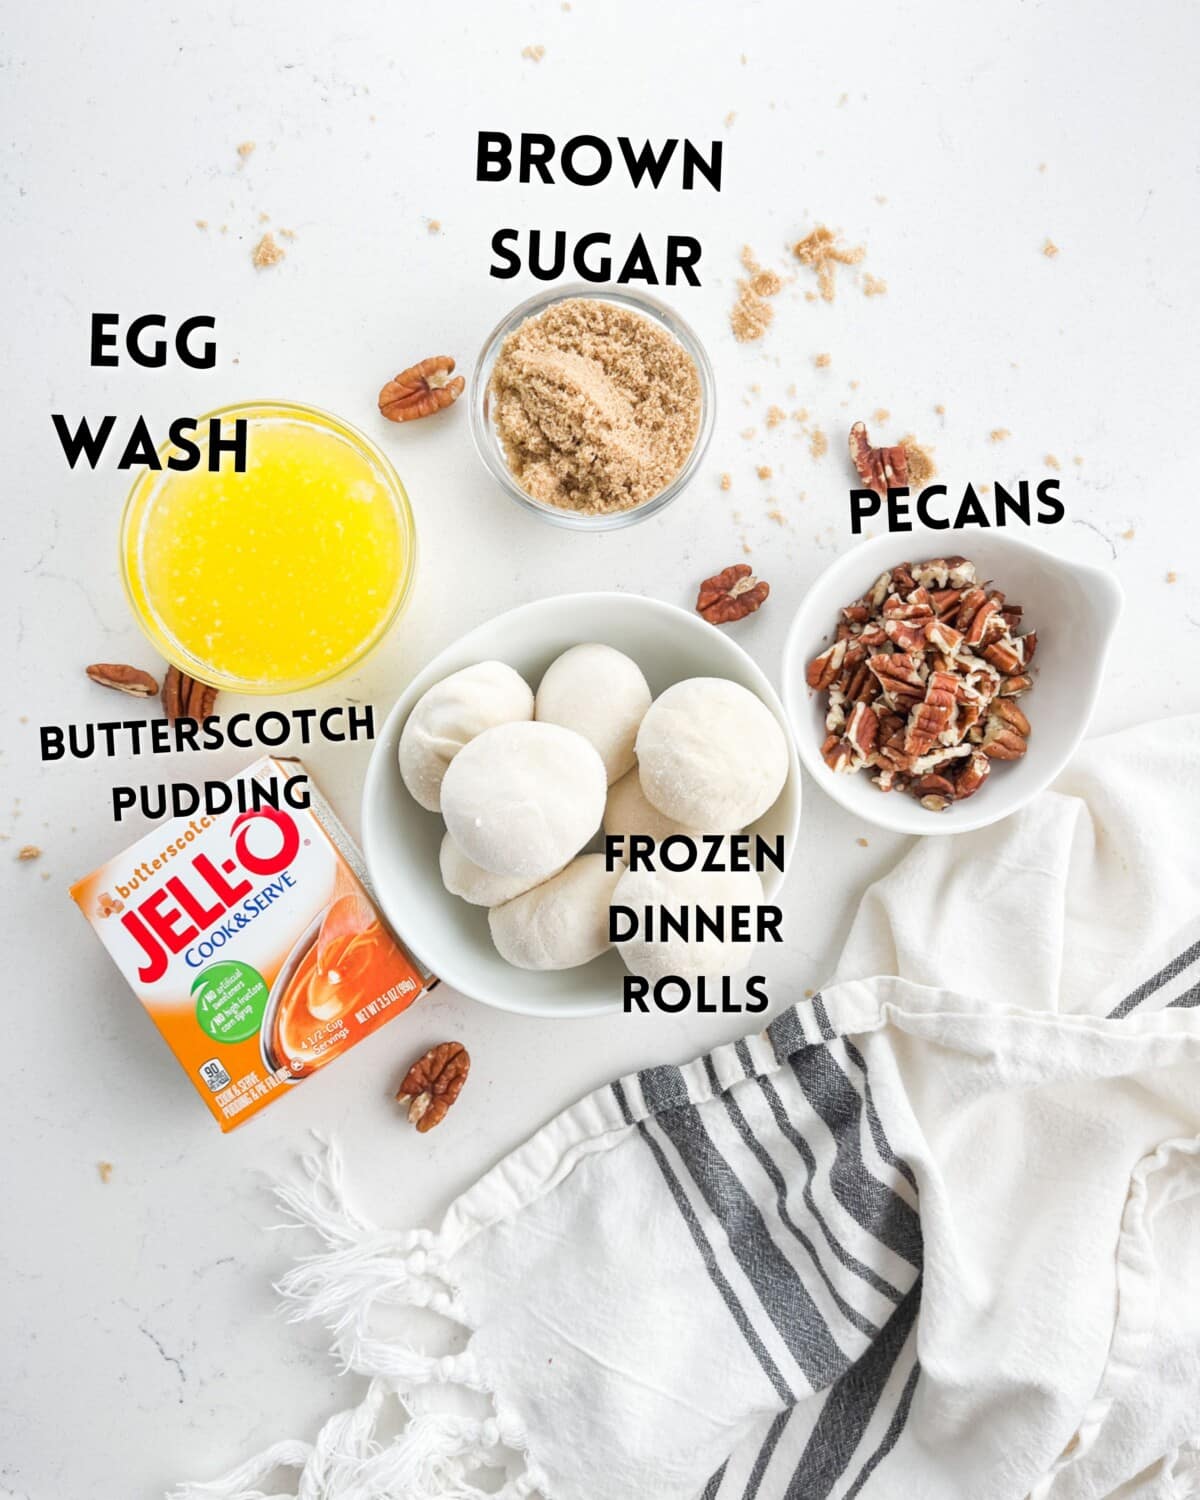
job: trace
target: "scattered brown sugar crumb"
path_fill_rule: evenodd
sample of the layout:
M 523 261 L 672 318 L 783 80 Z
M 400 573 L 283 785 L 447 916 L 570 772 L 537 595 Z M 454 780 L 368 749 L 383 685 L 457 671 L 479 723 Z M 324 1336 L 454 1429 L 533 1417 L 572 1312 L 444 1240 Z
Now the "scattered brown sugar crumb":
M 731 110 L 727 114 L 725 118 L 724 123 L 727 127 L 731 127 L 735 121 L 736 117 L 736 112 Z
M 817 226 L 805 237 L 794 244 L 793 251 L 795 258 L 816 271 L 820 296 L 825 301 L 832 302 L 836 294 L 836 265 L 853 265 L 862 261 L 865 255 L 865 246 L 850 248 L 838 244 L 836 233 L 824 226 Z
M 792 413 L 792 419 L 798 423 L 802 424 L 808 421 L 809 414 L 807 408 L 800 408 Z
M 1061 464 L 1058 458 L 1053 454 L 1049 453 L 1044 456 L 1044 462 L 1047 468 L 1057 471 L 1061 471 Z
M 888 289 L 886 280 L 874 276 L 869 273 L 863 273 L 862 285 L 865 296 L 870 297 L 885 295 Z
M 208 221 L 203 219 L 197 219 L 194 226 L 201 230 L 207 230 L 208 226 Z
M 782 511 L 776 507 L 767 512 L 768 518 L 778 524 L 783 525 L 787 525 L 786 517 Z
M 772 405 L 768 409 L 765 420 L 765 424 L 769 430 L 778 426 L 786 420 L 786 412 L 780 407 L 776 405 Z
M 876 409 L 872 416 L 875 423 L 881 425 L 889 421 L 891 415 L 890 410 L 881 407 Z
M 992 487 L 990 483 L 985 482 L 978 485 L 978 492 L 981 494 L 987 494 L 991 492 Z
M 756 341 L 763 336 L 773 321 L 774 309 L 766 299 L 775 296 L 782 289 L 782 278 L 775 272 L 761 267 L 750 247 L 746 244 L 741 251 L 740 261 L 748 276 L 738 281 L 738 297 L 730 315 L 731 328 L 738 342 Z
M 695 361 L 661 325 L 635 310 L 594 297 L 571 297 L 526 320 L 502 343 L 488 389 L 495 428 L 514 480 L 537 501 L 581 514 L 596 515 L 628 510 L 649 500 L 666 488 L 688 461 L 700 426 L 701 382 Z
M 761 480 L 769 480 L 772 476 L 772 469 L 766 465 L 761 465 L 756 469 L 757 477 Z
M 937 404 L 934 408 L 934 413 L 943 417 L 946 413 L 946 408 L 944 404 Z
M 919 444 L 912 434 L 906 434 L 900 441 L 899 446 L 903 448 L 907 459 L 909 485 L 918 488 L 926 484 L 937 472 L 930 453 Z
M 1078 455 L 1073 458 L 1074 465 L 1078 466 L 1082 466 L 1084 462 L 1083 457 Z
M 869 846 L 868 840 L 864 837 L 860 837 L 856 839 L 857 846 L 865 848 Z
M 804 997 L 807 999 L 812 999 L 816 993 L 813 989 L 809 988 L 804 991 Z
M 816 459 L 822 458 L 828 450 L 828 440 L 822 429 L 818 427 L 813 430 L 810 440 L 810 452 L 812 457 Z
M 523 48 L 521 54 L 522 58 L 538 63 L 544 58 L 546 49 L 543 45 L 537 44 L 532 44 Z
M 876 194 L 875 199 L 876 203 L 884 207 L 888 203 L 888 199 L 886 195 L 880 195 Z
M 831 354 L 827 352 L 818 353 L 814 358 L 814 363 L 817 368 L 826 368 L 830 366 L 831 362 Z
M 1007 440 L 1011 435 L 1010 429 L 1000 427 L 991 430 L 989 435 L 991 442 L 996 443 Z
M 1121 534 L 1122 539 L 1129 540 L 1134 539 L 1136 533 L 1134 528 L 1129 528 Z
M 1045 173 L 1047 166 L 1046 162 L 1042 162 L 1038 164 L 1038 173 Z
M 98 1174 L 102 1183 L 108 1185 L 111 1181 L 113 1173 L 113 1164 L 107 1161 L 99 1161 L 97 1165 Z
M 741 431 L 740 436 L 745 440 L 749 441 L 754 439 L 756 435 L 756 429 L 753 427 L 748 427 Z
M 252 264 L 259 269 L 268 268 L 277 264 L 285 258 L 286 252 L 277 244 L 272 233 L 266 232 L 252 250 Z
M 280 228 L 278 232 L 281 238 L 291 241 L 295 240 L 296 236 L 295 231 L 289 228 Z
M 41 857 L 42 851 L 38 846 L 31 844 L 21 846 L 17 854 L 18 861 L 31 861 Z
M 720 487 L 722 491 L 729 491 L 732 486 L 732 477 L 730 473 L 726 472 L 721 474 L 720 479 Z
M 442 228 L 441 221 L 434 218 L 427 219 L 427 229 L 430 234 L 436 234 L 440 233 Z
M 1059 247 L 1048 237 L 1045 241 L 1042 251 L 1043 255 L 1048 258 L 1055 258 L 1060 252 Z
M 244 161 L 250 157 L 254 152 L 257 144 L 253 141 L 245 141 L 238 145 L 236 149 L 238 156 Z
M 1169 584 L 1174 584 L 1177 580 L 1177 573 L 1174 571 L 1168 571 L 1165 576 L 1165 581 Z

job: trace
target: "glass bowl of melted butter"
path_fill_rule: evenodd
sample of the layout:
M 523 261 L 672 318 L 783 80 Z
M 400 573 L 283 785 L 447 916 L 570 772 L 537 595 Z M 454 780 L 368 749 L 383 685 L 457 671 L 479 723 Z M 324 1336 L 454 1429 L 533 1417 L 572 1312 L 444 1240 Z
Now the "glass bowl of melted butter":
M 379 644 L 401 613 L 411 592 L 416 562 L 416 532 L 406 490 L 386 457 L 363 433 L 313 406 L 261 400 L 219 409 L 197 423 L 202 430 L 219 423 L 220 448 L 209 440 L 216 467 L 171 468 L 172 446 L 159 451 L 161 469 L 144 472 L 130 490 L 122 519 L 120 547 L 124 584 L 138 623 L 162 655 L 187 675 L 222 690 L 272 695 L 307 689 L 352 669 Z

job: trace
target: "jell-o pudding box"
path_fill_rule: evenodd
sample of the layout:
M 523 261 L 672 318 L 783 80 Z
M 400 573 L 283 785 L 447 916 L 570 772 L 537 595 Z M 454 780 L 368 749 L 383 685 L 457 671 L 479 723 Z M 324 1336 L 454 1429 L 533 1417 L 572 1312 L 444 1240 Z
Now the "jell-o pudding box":
M 161 825 L 71 888 L 71 893 L 224 1131 L 234 1128 L 404 1010 L 436 981 L 422 972 L 387 929 L 369 893 L 359 853 L 310 781 L 307 809 L 287 807 L 277 789 L 297 780 L 298 763 L 265 756 L 228 783 L 233 795 L 228 813 L 180 818 Z

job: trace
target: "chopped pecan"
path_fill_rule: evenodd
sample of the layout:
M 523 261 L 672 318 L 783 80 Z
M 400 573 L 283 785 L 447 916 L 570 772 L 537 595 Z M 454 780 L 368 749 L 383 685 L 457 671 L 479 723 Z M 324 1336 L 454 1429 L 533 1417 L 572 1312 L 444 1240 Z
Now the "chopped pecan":
M 1002 674 L 1007 677 L 1017 673 L 1023 664 L 1022 654 L 1008 639 L 1001 639 L 983 648 L 982 656 Z
M 814 691 L 822 691 L 828 688 L 836 679 L 842 667 L 847 647 L 846 640 L 839 640 L 815 658 L 808 666 L 806 677 L 808 686 Z
M 926 642 L 926 621 L 889 618 L 884 621 L 883 628 L 887 637 L 900 651 L 911 653 L 920 650 Z
M 152 697 L 159 693 L 159 685 L 156 679 L 147 672 L 125 664 L 98 663 L 86 666 L 86 675 L 97 684 L 139 697 Z
M 962 800 L 974 794 L 984 782 L 991 770 L 991 762 L 985 753 L 976 751 L 961 764 L 954 779 L 954 793 L 957 800 Z
M 400 422 L 426 417 L 453 404 L 466 388 L 463 376 L 451 377 L 456 362 L 450 356 L 432 356 L 400 372 L 381 389 L 378 405 L 381 413 L 390 420 Z
M 408 1107 L 408 1117 L 420 1133 L 426 1133 L 440 1123 L 461 1092 L 470 1068 L 470 1058 L 465 1048 L 457 1042 L 446 1042 L 432 1047 L 412 1065 L 405 1077 L 396 1096 L 397 1102 Z
M 1033 685 L 1025 668 L 1036 645 L 1036 635 L 1015 636 L 1024 612 L 989 581 L 979 581 L 973 563 L 957 555 L 903 564 L 879 575 L 864 595 L 841 609 L 834 643 L 810 663 L 806 677 L 811 688 L 828 692 L 822 757 L 834 772 L 853 772 L 868 766 L 879 790 L 907 789 L 930 809 L 941 810 L 974 794 L 990 774 L 992 759 L 1015 759 L 1024 754 L 1030 725 L 1013 700 Z
M 956 793 L 955 783 L 948 777 L 936 772 L 932 772 L 919 777 L 913 784 L 913 793 L 919 797 L 927 795 L 935 795 L 950 800 L 954 800 Z
M 951 726 L 957 703 L 955 679 L 951 673 L 938 671 L 930 675 L 923 701 L 915 705 L 910 716 L 905 735 L 905 749 L 908 754 L 919 756 L 925 755 Z
M 846 726 L 845 737 L 849 742 L 860 761 L 866 759 L 875 747 L 878 731 L 878 717 L 873 709 L 864 702 L 860 701 L 855 704 Z
M 171 664 L 165 675 L 162 690 L 163 713 L 168 720 L 187 718 L 200 721 L 212 715 L 217 697 L 217 689 L 192 678 Z
M 905 487 L 908 482 L 908 456 L 903 446 L 876 448 L 871 446 L 865 424 L 859 421 L 852 426 L 849 436 L 850 457 L 864 485 L 886 497 L 887 489 Z
M 695 608 L 700 615 L 715 626 L 738 621 L 757 611 L 769 595 L 769 584 L 756 578 L 747 564 L 741 563 L 730 566 L 702 583 L 699 590 Z
M 1000 607 L 994 599 L 987 599 L 974 611 L 969 625 L 964 632 L 964 643 L 969 647 L 980 645 L 988 634 L 990 623 L 997 614 Z

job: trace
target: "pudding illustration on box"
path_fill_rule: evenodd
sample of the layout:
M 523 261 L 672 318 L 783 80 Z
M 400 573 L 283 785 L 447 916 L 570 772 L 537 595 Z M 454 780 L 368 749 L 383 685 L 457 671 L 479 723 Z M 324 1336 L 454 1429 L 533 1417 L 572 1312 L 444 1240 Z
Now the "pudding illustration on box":
M 231 780 L 235 805 L 226 814 L 180 818 L 160 826 L 74 886 L 71 892 L 224 1131 L 235 1127 L 297 1081 L 308 1077 L 412 1003 L 431 983 L 388 932 L 357 870 L 357 852 L 314 790 L 308 809 L 255 805 L 254 788 L 294 779 L 296 765 L 265 757 Z

